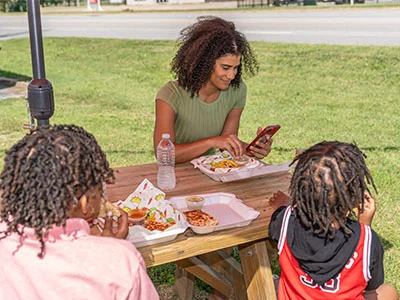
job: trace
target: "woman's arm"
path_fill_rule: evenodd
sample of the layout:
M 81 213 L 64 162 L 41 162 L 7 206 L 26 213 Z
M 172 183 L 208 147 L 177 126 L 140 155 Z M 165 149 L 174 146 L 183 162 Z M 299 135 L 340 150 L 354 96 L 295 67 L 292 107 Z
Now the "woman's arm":
M 180 144 L 175 143 L 175 131 L 174 127 L 175 117 L 175 112 L 168 104 L 160 99 L 156 99 L 156 117 L 153 141 L 154 152 L 155 151 L 163 133 L 169 133 L 172 140 L 175 144 L 175 159 L 176 163 L 181 163 L 186 162 L 201 155 L 205 152 L 212 148 L 219 148 L 228 150 L 231 153 L 239 157 L 243 154 L 243 149 L 242 142 L 238 139 L 237 135 L 240 117 L 243 109 L 233 109 L 227 116 L 221 136 L 217 136 L 201 139 L 190 143 Z

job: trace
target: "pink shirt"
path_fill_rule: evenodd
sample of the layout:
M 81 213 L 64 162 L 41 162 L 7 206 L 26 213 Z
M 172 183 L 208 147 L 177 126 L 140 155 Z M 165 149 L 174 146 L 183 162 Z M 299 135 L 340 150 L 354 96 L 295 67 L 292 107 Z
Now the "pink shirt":
M 82 219 L 68 219 L 66 228 L 58 227 L 52 229 L 46 242 L 45 255 L 41 260 L 37 255 L 40 251 L 40 244 L 34 235 L 33 229 L 26 227 L 24 239 L 15 234 L 0 240 L 0 299 L 102 299 L 142 299 L 147 300 L 160 299 L 153 284 L 148 276 L 144 262 L 140 254 L 132 244 L 124 240 L 112 238 L 92 236 L 87 222 Z M 6 227 L 4 223 L 0 223 L 0 231 L 4 231 Z

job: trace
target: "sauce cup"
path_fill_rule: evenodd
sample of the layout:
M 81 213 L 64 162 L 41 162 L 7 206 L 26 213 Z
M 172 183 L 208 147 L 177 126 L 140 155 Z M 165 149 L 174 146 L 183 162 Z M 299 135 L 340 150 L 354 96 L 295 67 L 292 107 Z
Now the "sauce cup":
M 191 210 L 197 210 L 202 208 L 205 201 L 205 200 L 203 197 L 194 195 L 192 196 L 190 196 L 186 197 L 186 204 L 188 209 Z
M 142 208 L 137 208 L 133 209 L 128 212 L 128 218 L 129 222 L 135 225 L 138 225 L 143 223 L 146 217 L 146 216 L 148 209 L 144 207 Z

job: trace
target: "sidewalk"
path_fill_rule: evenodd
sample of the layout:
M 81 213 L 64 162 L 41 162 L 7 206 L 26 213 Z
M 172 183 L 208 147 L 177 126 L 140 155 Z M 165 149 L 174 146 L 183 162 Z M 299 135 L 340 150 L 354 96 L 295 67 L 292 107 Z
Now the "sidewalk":
M 202 10 L 225 9 L 230 9 L 237 8 L 237 1 L 224 1 L 222 2 L 213 2 L 195 3 L 173 4 L 164 3 L 152 4 L 122 5 L 124 4 L 106 5 L 101 5 L 102 9 L 101 13 L 113 12 L 117 12 L 148 11 L 161 11 L 180 10 L 184 11 L 193 10 Z M 55 6 L 41 7 L 40 9 L 42 13 L 68 13 L 85 12 L 89 12 L 86 5 L 81 5 L 79 6 L 71 6 L 59 5 Z M 98 12 L 94 6 L 91 12 Z

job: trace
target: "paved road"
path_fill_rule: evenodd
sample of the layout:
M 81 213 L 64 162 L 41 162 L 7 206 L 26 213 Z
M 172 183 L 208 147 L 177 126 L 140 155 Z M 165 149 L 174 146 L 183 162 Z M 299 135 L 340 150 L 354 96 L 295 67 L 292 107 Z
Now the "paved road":
M 185 12 L 153 12 L 109 14 L 105 13 L 55 14 L 43 13 L 42 20 L 43 36 L 68 37 L 66 36 L 136 39 L 176 39 L 181 29 L 195 21 L 197 16 L 208 14 L 217 15 L 235 22 L 239 30 L 243 31 L 250 40 L 255 41 L 285 42 L 294 43 L 314 43 L 352 45 L 383 45 L 400 46 L 400 7 L 394 8 L 342 9 L 295 10 L 285 9 L 270 11 L 241 11 Z M 28 36 L 27 15 L 18 15 L 5 14 L 0 16 L 0 39 L 8 39 Z

